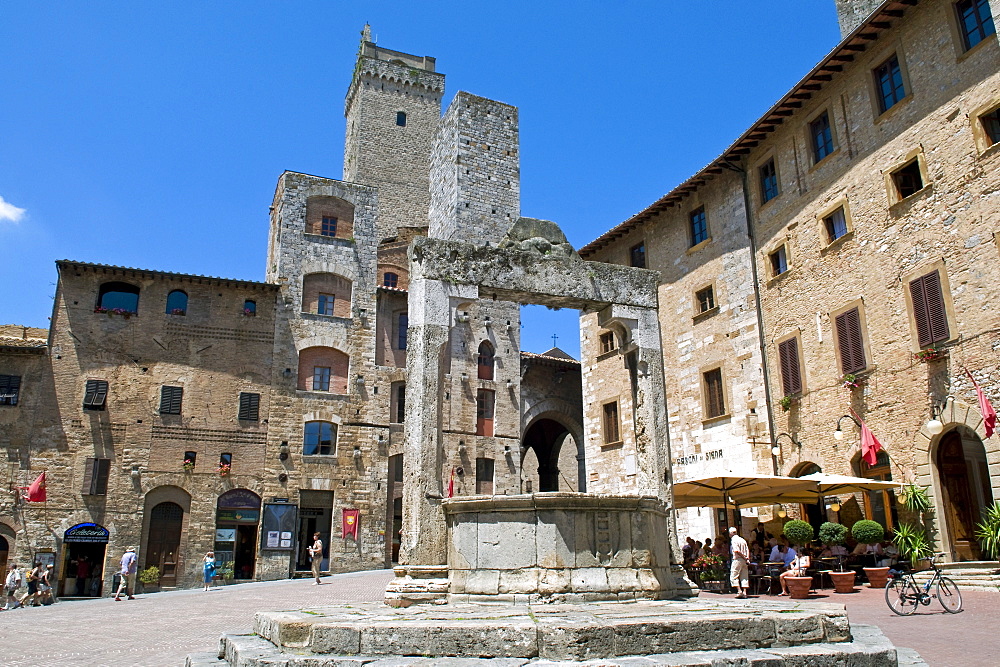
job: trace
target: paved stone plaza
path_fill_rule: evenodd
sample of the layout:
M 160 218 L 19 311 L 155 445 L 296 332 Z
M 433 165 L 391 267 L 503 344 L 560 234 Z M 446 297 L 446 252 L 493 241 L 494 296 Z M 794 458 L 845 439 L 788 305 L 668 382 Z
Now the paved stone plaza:
M 109 599 L 60 603 L 51 607 L 0 613 L 0 644 L 5 666 L 181 666 L 187 654 L 215 650 L 223 632 L 250 632 L 255 611 L 281 610 L 328 605 L 348 601 L 380 601 L 392 573 L 382 571 L 340 575 L 326 579 L 332 583 L 314 587 L 307 579 L 237 585 L 206 592 L 191 590 L 142 595 L 136 601 L 116 603 Z M 996 593 L 963 591 L 965 611 L 955 616 L 943 614 L 935 604 L 906 619 L 892 615 L 885 605 L 881 590 L 861 589 L 853 595 L 820 594 L 815 601 L 846 604 L 852 624 L 876 624 L 896 646 L 914 649 L 933 667 L 959 665 L 971 667 L 995 665 L 1000 646 L 996 630 L 1000 621 L 1000 609 Z M 705 600 L 728 597 L 703 594 Z

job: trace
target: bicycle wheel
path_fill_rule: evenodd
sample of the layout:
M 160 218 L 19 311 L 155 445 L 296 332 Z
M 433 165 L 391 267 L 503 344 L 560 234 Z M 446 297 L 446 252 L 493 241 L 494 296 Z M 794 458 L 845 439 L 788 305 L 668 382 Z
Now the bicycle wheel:
M 900 616 L 910 615 L 914 613 L 919 603 L 919 589 L 907 578 L 898 578 L 890 581 L 885 590 L 885 595 L 886 603 L 893 612 Z
M 962 597 L 957 585 L 950 579 L 946 577 L 940 577 L 937 586 L 936 594 L 945 611 L 949 613 L 959 613 L 962 609 Z

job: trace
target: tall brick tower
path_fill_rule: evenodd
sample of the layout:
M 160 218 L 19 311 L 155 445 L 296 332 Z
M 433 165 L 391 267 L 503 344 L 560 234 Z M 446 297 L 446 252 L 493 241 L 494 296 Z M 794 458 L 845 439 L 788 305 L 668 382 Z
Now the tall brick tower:
M 379 47 L 371 40 L 370 27 L 365 25 L 356 65 L 345 103 L 346 133 L 343 180 L 378 187 L 378 240 L 396 236 L 400 227 L 426 228 L 428 224 L 430 159 L 434 137 L 440 121 L 441 101 L 444 91 L 444 75 L 435 72 L 435 58 L 416 56 Z

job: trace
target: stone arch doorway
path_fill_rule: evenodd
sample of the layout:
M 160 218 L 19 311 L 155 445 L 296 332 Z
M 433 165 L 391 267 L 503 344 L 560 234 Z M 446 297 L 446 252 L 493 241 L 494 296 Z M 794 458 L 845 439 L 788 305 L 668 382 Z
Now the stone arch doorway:
M 578 442 L 569 428 L 559 421 L 548 417 L 543 417 L 533 421 L 522 436 L 522 473 L 525 478 L 523 492 L 580 491 Z
M 10 547 L 6 538 L 2 535 L 0 535 L 0 572 L 7 573 L 7 564 Z
M 800 503 L 800 512 L 802 519 L 808 522 L 818 532 L 819 527 L 826 519 L 825 505 L 821 502 L 815 503 Z M 807 461 L 799 464 L 792 470 L 790 477 L 801 477 L 812 474 L 822 472 L 821 468 L 818 464 Z
M 964 428 L 955 428 L 941 435 L 933 462 L 936 468 L 947 539 L 946 547 L 954 559 L 959 561 L 980 560 L 982 556 L 980 545 L 975 536 L 975 527 L 980 522 L 982 510 L 994 501 L 984 444 L 976 433 Z
M 166 587 L 175 587 L 177 582 L 177 568 L 183 524 L 184 510 L 178 503 L 166 501 L 154 506 L 150 512 L 149 529 L 145 559 L 145 567 L 156 566 L 161 573 L 160 584 Z
M 222 563 L 223 576 L 229 576 L 229 571 L 234 580 L 248 580 L 254 577 L 256 561 L 258 529 L 260 517 L 261 497 L 249 489 L 237 488 L 228 491 L 219 496 L 217 503 L 215 531 L 215 554 L 217 563 Z

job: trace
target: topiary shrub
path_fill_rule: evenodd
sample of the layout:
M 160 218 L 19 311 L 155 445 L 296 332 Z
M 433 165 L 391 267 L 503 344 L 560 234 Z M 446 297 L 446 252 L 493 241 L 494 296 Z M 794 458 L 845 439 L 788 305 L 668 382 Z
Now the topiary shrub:
M 851 533 L 855 539 L 860 543 L 871 544 L 882 541 L 884 534 L 884 528 L 878 523 L 871 520 L 864 519 L 855 523 L 851 529 Z
M 828 546 L 841 545 L 845 543 L 847 532 L 847 527 L 842 524 L 834 522 L 824 522 L 819 529 L 819 538 L 822 543 Z
M 815 532 L 812 526 L 807 522 L 800 520 L 792 520 L 785 524 L 783 529 L 783 533 L 790 543 L 794 545 L 806 545 L 814 538 Z

